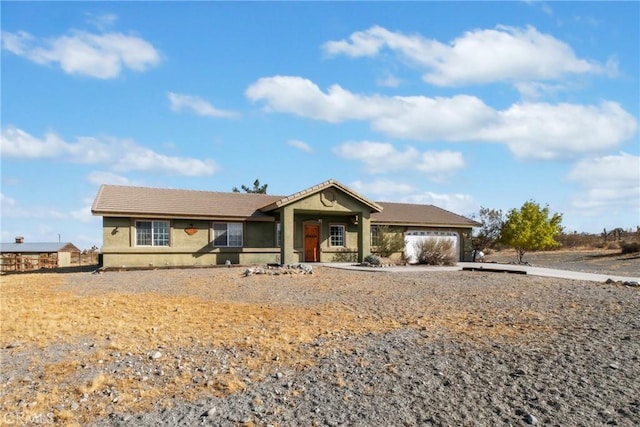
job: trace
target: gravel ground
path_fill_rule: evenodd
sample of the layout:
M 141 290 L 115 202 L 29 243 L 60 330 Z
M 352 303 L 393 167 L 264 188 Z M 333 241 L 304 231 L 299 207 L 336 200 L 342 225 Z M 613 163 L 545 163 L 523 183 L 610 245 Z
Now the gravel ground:
M 131 295 L 188 296 L 217 303 L 246 304 L 247 309 L 305 310 L 323 317 L 333 315 L 342 322 L 308 339 L 289 337 L 292 353 L 304 355 L 304 362 L 294 363 L 284 353 L 259 366 L 239 363 L 234 369 L 243 384 L 235 390 L 223 393 L 203 391 L 189 399 L 178 391 L 158 398 L 143 411 L 117 405 L 118 390 L 107 387 L 96 392 L 107 399 L 64 401 L 60 406 L 80 411 L 91 402 L 100 406 L 99 416 L 83 419 L 82 425 L 107 426 L 179 426 L 202 425 L 231 426 L 286 426 L 343 425 L 444 426 L 543 425 L 558 426 L 639 425 L 640 417 L 640 290 L 632 287 L 501 273 L 428 271 L 420 273 L 359 272 L 317 267 L 313 274 L 289 276 L 259 275 L 244 277 L 240 268 L 111 272 L 100 274 L 77 273 L 66 275 L 59 291 L 85 298 L 97 298 L 114 292 Z M 194 388 L 224 373 L 233 360 L 250 360 L 256 347 L 231 343 L 219 347 L 174 345 L 158 348 L 158 361 L 152 353 L 110 355 L 97 366 L 82 366 L 82 375 L 89 378 L 107 369 L 112 377 L 148 372 L 145 381 L 169 388 L 185 360 L 198 361 L 193 377 Z M 36 381 L 24 381 L 27 354 L 46 360 L 79 351 L 74 345 L 60 344 L 38 350 L 24 347 L 1 349 L 2 363 L 0 377 L 5 395 L 13 387 L 25 387 L 24 401 L 29 401 L 29 388 L 44 387 Z M 163 375 L 154 375 L 163 360 Z M 246 340 L 260 338 L 258 331 Z M 154 318 L 154 325 L 168 320 Z

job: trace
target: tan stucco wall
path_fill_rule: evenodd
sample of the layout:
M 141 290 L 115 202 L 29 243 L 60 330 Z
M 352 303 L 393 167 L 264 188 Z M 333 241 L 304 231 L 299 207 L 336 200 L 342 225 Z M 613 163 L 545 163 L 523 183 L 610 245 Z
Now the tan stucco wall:
M 107 217 L 103 219 L 103 266 L 109 268 L 159 267 L 176 266 L 208 266 L 224 264 L 227 260 L 236 265 L 262 264 L 279 262 L 280 249 L 275 247 L 275 222 L 244 222 L 244 248 L 214 248 L 211 243 L 211 221 L 180 219 L 171 220 L 170 247 L 135 247 L 135 219 Z M 188 234 L 185 229 L 197 229 L 194 234 Z

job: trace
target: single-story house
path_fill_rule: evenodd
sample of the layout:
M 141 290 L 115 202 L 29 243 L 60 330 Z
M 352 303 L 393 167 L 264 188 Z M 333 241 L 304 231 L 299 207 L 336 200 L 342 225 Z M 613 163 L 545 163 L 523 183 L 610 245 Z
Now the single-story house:
M 462 216 L 431 205 L 378 202 L 368 200 L 343 184 L 332 179 L 288 196 L 232 192 L 217 192 L 110 185 L 101 185 L 92 207 L 92 215 L 103 216 L 103 268 L 181 266 L 235 264 L 291 264 L 303 262 L 332 262 L 349 251 L 359 262 L 375 250 L 380 227 L 406 236 L 407 242 L 415 238 L 444 238 L 454 240 L 458 261 L 465 256 L 465 241 L 478 223 Z M 398 252 L 397 257 L 407 256 Z
M 17 271 L 23 271 L 47 268 L 67 267 L 71 266 L 73 257 L 79 257 L 81 251 L 75 245 L 69 242 L 24 242 L 24 237 L 18 236 L 13 243 L 0 243 L 0 264 L 2 272 Z

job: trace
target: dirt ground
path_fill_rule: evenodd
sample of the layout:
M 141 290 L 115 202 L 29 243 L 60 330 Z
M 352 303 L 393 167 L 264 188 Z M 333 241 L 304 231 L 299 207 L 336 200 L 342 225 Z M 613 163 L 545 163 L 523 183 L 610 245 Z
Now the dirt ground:
M 435 271 L 418 274 L 348 271 L 318 266 L 311 275 L 243 275 L 243 268 L 227 268 L 55 274 L 21 274 L 0 277 L 0 425 L 60 424 L 73 425 L 190 425 L 207 421 L 211 425 L 461 425 L 530 424 L 534 421 L 547 425 L 633 425 L 640 417 L 640 369 L 638 365 L 640 334 L 640 296 L 638 288 L 557 279 L 492 273 Z M 639 273 L 639 257 L 623 257 L 610 253 L 556 253 L 525 257 L 531 264 L 619 274 Z M 481 404 L 472 398 L 451 406 L 455 393 L 489 399 Z M 490 253 L 488 261 L 508 261 L 509 253 Z

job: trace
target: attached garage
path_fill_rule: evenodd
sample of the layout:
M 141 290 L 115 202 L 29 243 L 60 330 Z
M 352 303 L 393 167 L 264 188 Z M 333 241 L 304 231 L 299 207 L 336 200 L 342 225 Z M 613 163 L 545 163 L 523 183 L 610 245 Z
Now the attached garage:
M 418 247 L 421 241 L 431 241 L 435 242 L 448 241 L 452 242 L 452 257 L 455 263 L 456 262 L 460 261 L 460 237 L 459 233 L 451 231 L 436 231 L 414 230 L 408 230 L 405 234 L 405 256 L 408 263 L 417 263 Z

